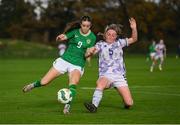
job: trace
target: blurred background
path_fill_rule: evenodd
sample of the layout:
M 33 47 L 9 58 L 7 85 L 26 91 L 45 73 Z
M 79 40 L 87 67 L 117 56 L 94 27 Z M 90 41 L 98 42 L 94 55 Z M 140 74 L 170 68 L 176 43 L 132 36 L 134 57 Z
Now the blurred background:
M 152 39 L 158 42 L 163 38 L 167 48 L 167 53 L 176 53 L 176 49 L 180 41 L 180 0 L 0 0 L 0 55 L 5 57 L 9 52 L 10 54 L 9 43 L 10 41 L 14 43 L 22 43 L 23 45 L 30 46 L 29 43 L 38 43 L 37 48 L 39 44 L 42 45 L 50 45 L 49 49 L 57 48 L 58 43 L 54 41 L 56 37 L 59 33 L 62 33 L 67 23 L 74 21 L 78 19 L 84 15 L 88 15 L 92 17 L 93 21 L 93 25 L 92 29 L 95 33 L 102 32 L 107 24 L 114 23 L 118 23 L 124 25 L 123 30 L 126 37 L 130 36 L 130 30 L 128 21 L 129 17 L 133 17 L 137 20 L 138 28 L 138 33 L 139 37 L 138 42 L 127 50 L 129 52 L 143 53 L 147 53 L 149 44 L 151 43 Z M 25 51 L 29 48 L 24 48 Z M 23 50 L 23 48 L 19 48 L 19 49 Z M 28 52 L 23 52 L 26 54 Z

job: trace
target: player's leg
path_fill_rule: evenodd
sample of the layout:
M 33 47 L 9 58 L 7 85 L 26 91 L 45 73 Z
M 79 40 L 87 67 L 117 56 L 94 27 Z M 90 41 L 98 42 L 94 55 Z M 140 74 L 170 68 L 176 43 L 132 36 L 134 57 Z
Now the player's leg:
M 66 104 L 65 105 L 63 111 L 64 114 L 69 114 L 70 112 L 70 107 L 73 100 L 76 94 L 76 87 L 79 82 L 80 79 L 82 74 L 84 73 L 80 71 L 81 70 L 75 69 L 69 72 L 69 90 L 71 91 L 72 95 L 72 101 Z
M 63 60 L 60 58 L 56 59 L 53 63 L 53 66 L 45 75 L 41 80 L 38 80 L 32 83 L 27 85 L 23 88 L 23 92 L 28 92 L 32 90 L 34 88 L 43 86 L 48 84 L 54 79 L 61 74 L 64 74 L 67 70 L 67 62 Z
M 69 88 L 71 92 L 73 97 L 75 97 L 76 93 L 76 87 L 79 82 L 79 81 L 81 77 L 81 72 L 78 70 L 77 69 L 73 70 L 73 71 L 69 73 Z
M 128 109 L 133 106 L 133 101 L 130 90 L 129 90 L 128 86 L 120 86 L 122 87 L 118 87 L 117 90 L 123 99 L 125 107 L 126 108 Z
M 164 57 L 162 56 L 160 57 L 159 70 L 162 71 L 162 65 L 164 61 Z
M 85 103 L 84 104 L 87 109 L 91 112 L 96 112 L 97 110 L 97 108 L 99 105 L 103 95 L 103 91 L 106 87 L 107 88 L 109 81 L 106 77 L 100 77 L 97 81 L 97 85 L 95 90 L 93 96 L 92 102 L 88 103 L 87 102 Z
M 156 53 L 154 53 L 154 52 L 150 54 L 150 59 L 153 61 L 155 57 Z
M 39 87 L 44 86 L 48 84 L 54 79 L 61 74 L 53 67 L 52 67 L 41 80 L 38 80 L 25 86 L 24 85 L 23 92 L 28 92 L 37 87 Z
M 152 59 L 152 65 L 150 67 L 150 72 L 153 72 L 154 68 L 155 64 L 156 65 L 158 58 L 157 54 L 156 57 L 155 55 Z
M 86 59 L 88 63 L 89 68 L 91 65 L 91 57 L 89 57 L 87 58 Z

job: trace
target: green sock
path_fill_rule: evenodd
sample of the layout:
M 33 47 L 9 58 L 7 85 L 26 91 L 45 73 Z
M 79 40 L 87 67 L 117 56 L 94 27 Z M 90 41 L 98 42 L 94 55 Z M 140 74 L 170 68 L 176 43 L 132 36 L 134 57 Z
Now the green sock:
M 39 87 L 41 87 L 42 86 L 39 80 L 38 80 L 36 81 L 35 81 L 33 85 L 34 85 L 34 88 Z
M 74 84 L 70 84 L 69 86 L 69 90 L 70 90 L 72 94 L 72 98 L 74 98 L 76 94 L 76 85 Z

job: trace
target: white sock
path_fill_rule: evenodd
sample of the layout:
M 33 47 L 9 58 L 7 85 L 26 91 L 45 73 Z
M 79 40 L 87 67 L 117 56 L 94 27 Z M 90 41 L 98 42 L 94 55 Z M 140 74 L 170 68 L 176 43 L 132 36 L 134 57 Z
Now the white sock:
M 92 102 L 97 108 L 101 100 L 103 95 L 103 91 L 99 89 L 96 89 L 94 92 Z

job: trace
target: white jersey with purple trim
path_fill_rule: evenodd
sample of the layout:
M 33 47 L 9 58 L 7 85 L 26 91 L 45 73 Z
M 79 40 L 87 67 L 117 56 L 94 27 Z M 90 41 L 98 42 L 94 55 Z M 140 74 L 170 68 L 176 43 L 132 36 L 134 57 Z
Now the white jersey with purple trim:
M 165 55 L 163 53 L 165 49 L 166 48 L 164 44 L 158 43 L 155 47 L 156 51 L 156 55 Z
M 64 43 L 60 43 L 58 46 L 59 51 L 59 55 L 62 56 L 64 53 L 66 49 L 66 45 Z
M 125 69 L 125 65 L 123 59 L 123 52 L 122 48 L 126 46 L 128 46 L 127 39 L 119 39 L 113 43 L 110 44 L 106 42 L 101 40 L 102 41 L 97 42 L 95 46 L 99 54 L 99 76 L 107 75 L 110 74 L 121 75 L 125 75 L 126 71 Z
M 62 43 L 58 45 L 58 49 L 61 50 L 61 49 L 65 50 L 66 49 L 66 45 L 63 43 Z

